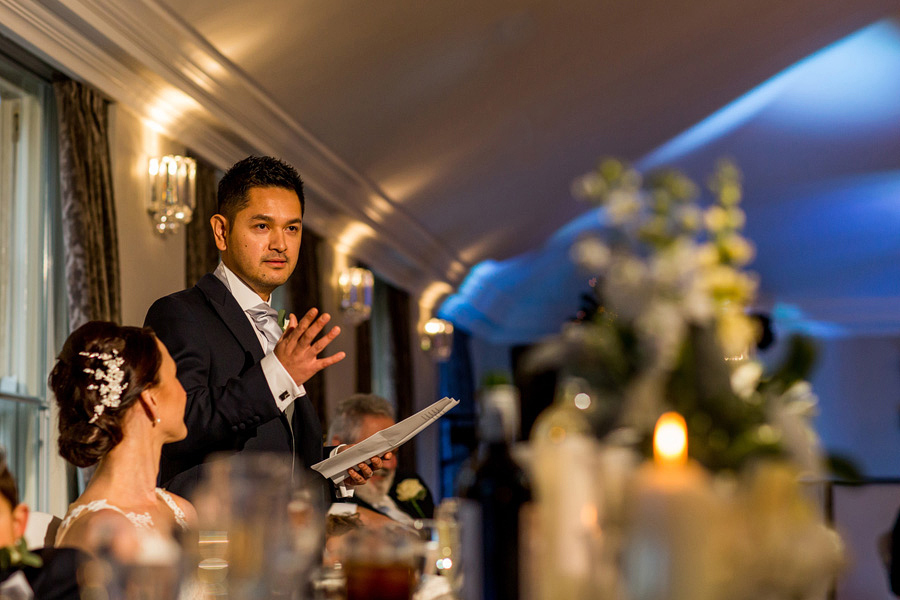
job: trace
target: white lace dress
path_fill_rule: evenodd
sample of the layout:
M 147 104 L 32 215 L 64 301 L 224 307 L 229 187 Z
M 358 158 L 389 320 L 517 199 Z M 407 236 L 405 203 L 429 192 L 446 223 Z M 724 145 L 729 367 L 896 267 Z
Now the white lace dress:
M 145 554 L 138 558 L 139 562 L 159 560 L 161 551 L 166 561 L 179 552 L 176 542 L 157 531 L 150 513 L 127 512 L 116 506 L 111 504 L 105 498 L 71 507 L 59 527 L 56 537 L 56 546 L 60 545 L 69 529 L 76 520 L 84 515 L 106 510 L 114 511 L 126 517 L 142 537 Z M 160 488 L 156 488 L 156 494 L 172 510 L 176 525 L 184 531 L 188 529 L 185 514 L 168 492 Z M 179 600 L 202 600 L 204 597 L 202 588 L 191 579 L 181 584 L 178 596 Z
M 101 499 L 71 507 L 59 527 L 56 536 L 56 545 L 59 546 L 72 524 L 83 515 L 104 510 L 111 510 L 124 516 L 140 531 L 153 531 L 155 527 L 152 517 L 149 513 L 126 512 L 120 508 L 111 504 L 105 499 Z M 164 501 L 173 512 L 176 524 L 184 531 L 188 528 L 184 511 L 178 505 L 168 492 L 160 488 L 155 489 L 157 496 Z

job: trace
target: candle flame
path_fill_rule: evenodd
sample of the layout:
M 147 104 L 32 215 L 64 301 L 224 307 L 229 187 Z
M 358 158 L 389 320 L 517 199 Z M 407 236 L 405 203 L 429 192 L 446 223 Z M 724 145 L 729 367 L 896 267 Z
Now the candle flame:
M 660 416 L 655 427 L 654 438 L 654 458 L 657 465 L 684 465 L 687 461 L 687 430 L 684 418 L 676 412 L 667 412 Z

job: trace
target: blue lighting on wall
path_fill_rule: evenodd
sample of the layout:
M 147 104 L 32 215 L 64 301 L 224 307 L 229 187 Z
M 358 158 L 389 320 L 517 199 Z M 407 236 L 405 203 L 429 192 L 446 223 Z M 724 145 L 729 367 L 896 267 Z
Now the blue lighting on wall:
M 834 128 L 844 121 L 846 125 L 875 124 L 900 113 L 900 77 L 900 28 L 892 21 L 880 21 L 820 50 L 776 75 L 645 156 L 637 165 L 642 171 L 673 163 L 694 151 L 725 136 L 759 116 L 774 127 Z
M 846 279 L 850 293 L 888 293 L 875 285 L 881 271 L 852 263 L 872 263 L 871 256 L 876 256 L 878 269 L 898 258 L 896 238 L 886 233 L 900 218 L 896 192 L 900 187 L 900 175 L 891 163 L 866 154 L 863 145 L 878 135 L 891 136 L 900 123 L 900 28 L 896 20 L 884 20 L 869 26 L 818 51 L 781 72 L 643 157 L 636 165 L 641 171 L 703 159 L 712 154 L 743 150 L 742 158 L 755 169 L 756 180 L 770 184 L 764 197 L 770 206 L 753 215 L 747 229 L 760 245 L 756 267 L 770 268 L 763 281 L 775 291 L 789 285 L 794 292 L 819 291 L 815 279 L 831 286 Z M 456 293 L 443 303 L 439 315 L 475 333 L 495 340 L 525 338 L 536 335 L 542 322 L 547 331 L 558 330 L 559 302 L 569 298 L 576 303 L 580 280 L 568 264 L 568 248 L 581 234 L 602 228 L 603 211 L 589 210 L 556 231 L 540 249 L 502 262 L 486 261 L 475 266 Z M 841 335 L 841 328 L 782 307 L 782 320 L 824 337 Z M 765 153 L 786 151 L 788 143 L 813 147 L 813 154 L 797 154 L 795 164 L 781 161 L 778 181 L 770 172 L 773 158 Z M 814 156 L 818 169 L 805 169 L 802 177 L 794 174 L 807 156 Z M 830 155 L 833 141 L 846 142 L 842 155 Z M 858 159 L 851 165 L 845 155 Z M 880 287 L 896 285 L 896 279 Z
M 766 114 L 767 120 L 776 126 L 809 129 L 827 126 L 877 126 L 886 120 L 900 116 L 900 78 L 896 77 L 900 69 L 900 28 L 892 21 L 880 21 L 809 57 L 779 76 L 787 81 L 781 96 Z

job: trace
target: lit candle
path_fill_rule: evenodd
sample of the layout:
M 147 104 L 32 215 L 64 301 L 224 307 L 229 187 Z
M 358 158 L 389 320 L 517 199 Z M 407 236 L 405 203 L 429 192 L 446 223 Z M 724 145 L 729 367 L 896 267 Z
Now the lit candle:
M 676 469 L 687 464 L 687 430 L 684 418 L 676 412 L 666 412 L 658 420 L 654 432 L 654 462 L 664 468 Z
M 708 475 L 700 465 L 688 460 L 687 428 L 683 417 L 677 413 L 666 413 L 659 418 L 654 434 L 654 461 L 642 466 L 636 475 L 633 490 L 633 508 L 626 537 L 624 560 L 625 576 L 630 598 L 634 600 L 705 600 L 714 596 L 714 536 L 717 532 L 715 503 Z

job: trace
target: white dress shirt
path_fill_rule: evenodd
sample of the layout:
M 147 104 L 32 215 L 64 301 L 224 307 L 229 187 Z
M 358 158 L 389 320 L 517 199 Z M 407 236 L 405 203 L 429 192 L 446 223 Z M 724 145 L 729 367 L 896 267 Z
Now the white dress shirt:
M 245 283 L 226 266 L 221 261 L 213 274 L 224 283 L 238 303 L 252 327 L 265 354 L 264 358 L 260 362 L 265 377 L 279 410 L 283 412 L 292 405 L 295 399 L 306 394 L 304 385 L 298 385 L 273 353 L 273 348 L 268 348 L 269 343 L 264 334 L 258 330 L 254 321 L 247 311 L 263 302 L 260 296 Z
M 241 308 L 256 334 L 265 355 L 260 362 L 266 380 L 279 410 L 286 414 L 290 426 L 291 414 L 293 410 L 293 402 L 298 398 L 306 394 L 304 386 L 296 383 L 269 347 L 269 343 L 265 336 L 257 327 L 247 310 L 259 305 L 263 301 L 258 294 L 254 291 L 221 261 L 213 273 L 226 286 Z M 354 496 L 354 490 L 343 483 L 337 485 L 337 497 L 350 497 Z M 331 450 L 330 456 L 334 455 L 345 445 L 342 444 Z
M 396 503 L 391 497 L 386 495 L 380 501 L 370 504 L 376 511 L 396 522 L 405 525 L 411 526 L 416 522 L 414 518 L 399 508 Z M 349 516 L 358 512 L 359 506 L 355 503 L 334 502 L 330 507 L 327 514 L 332 515 Z

